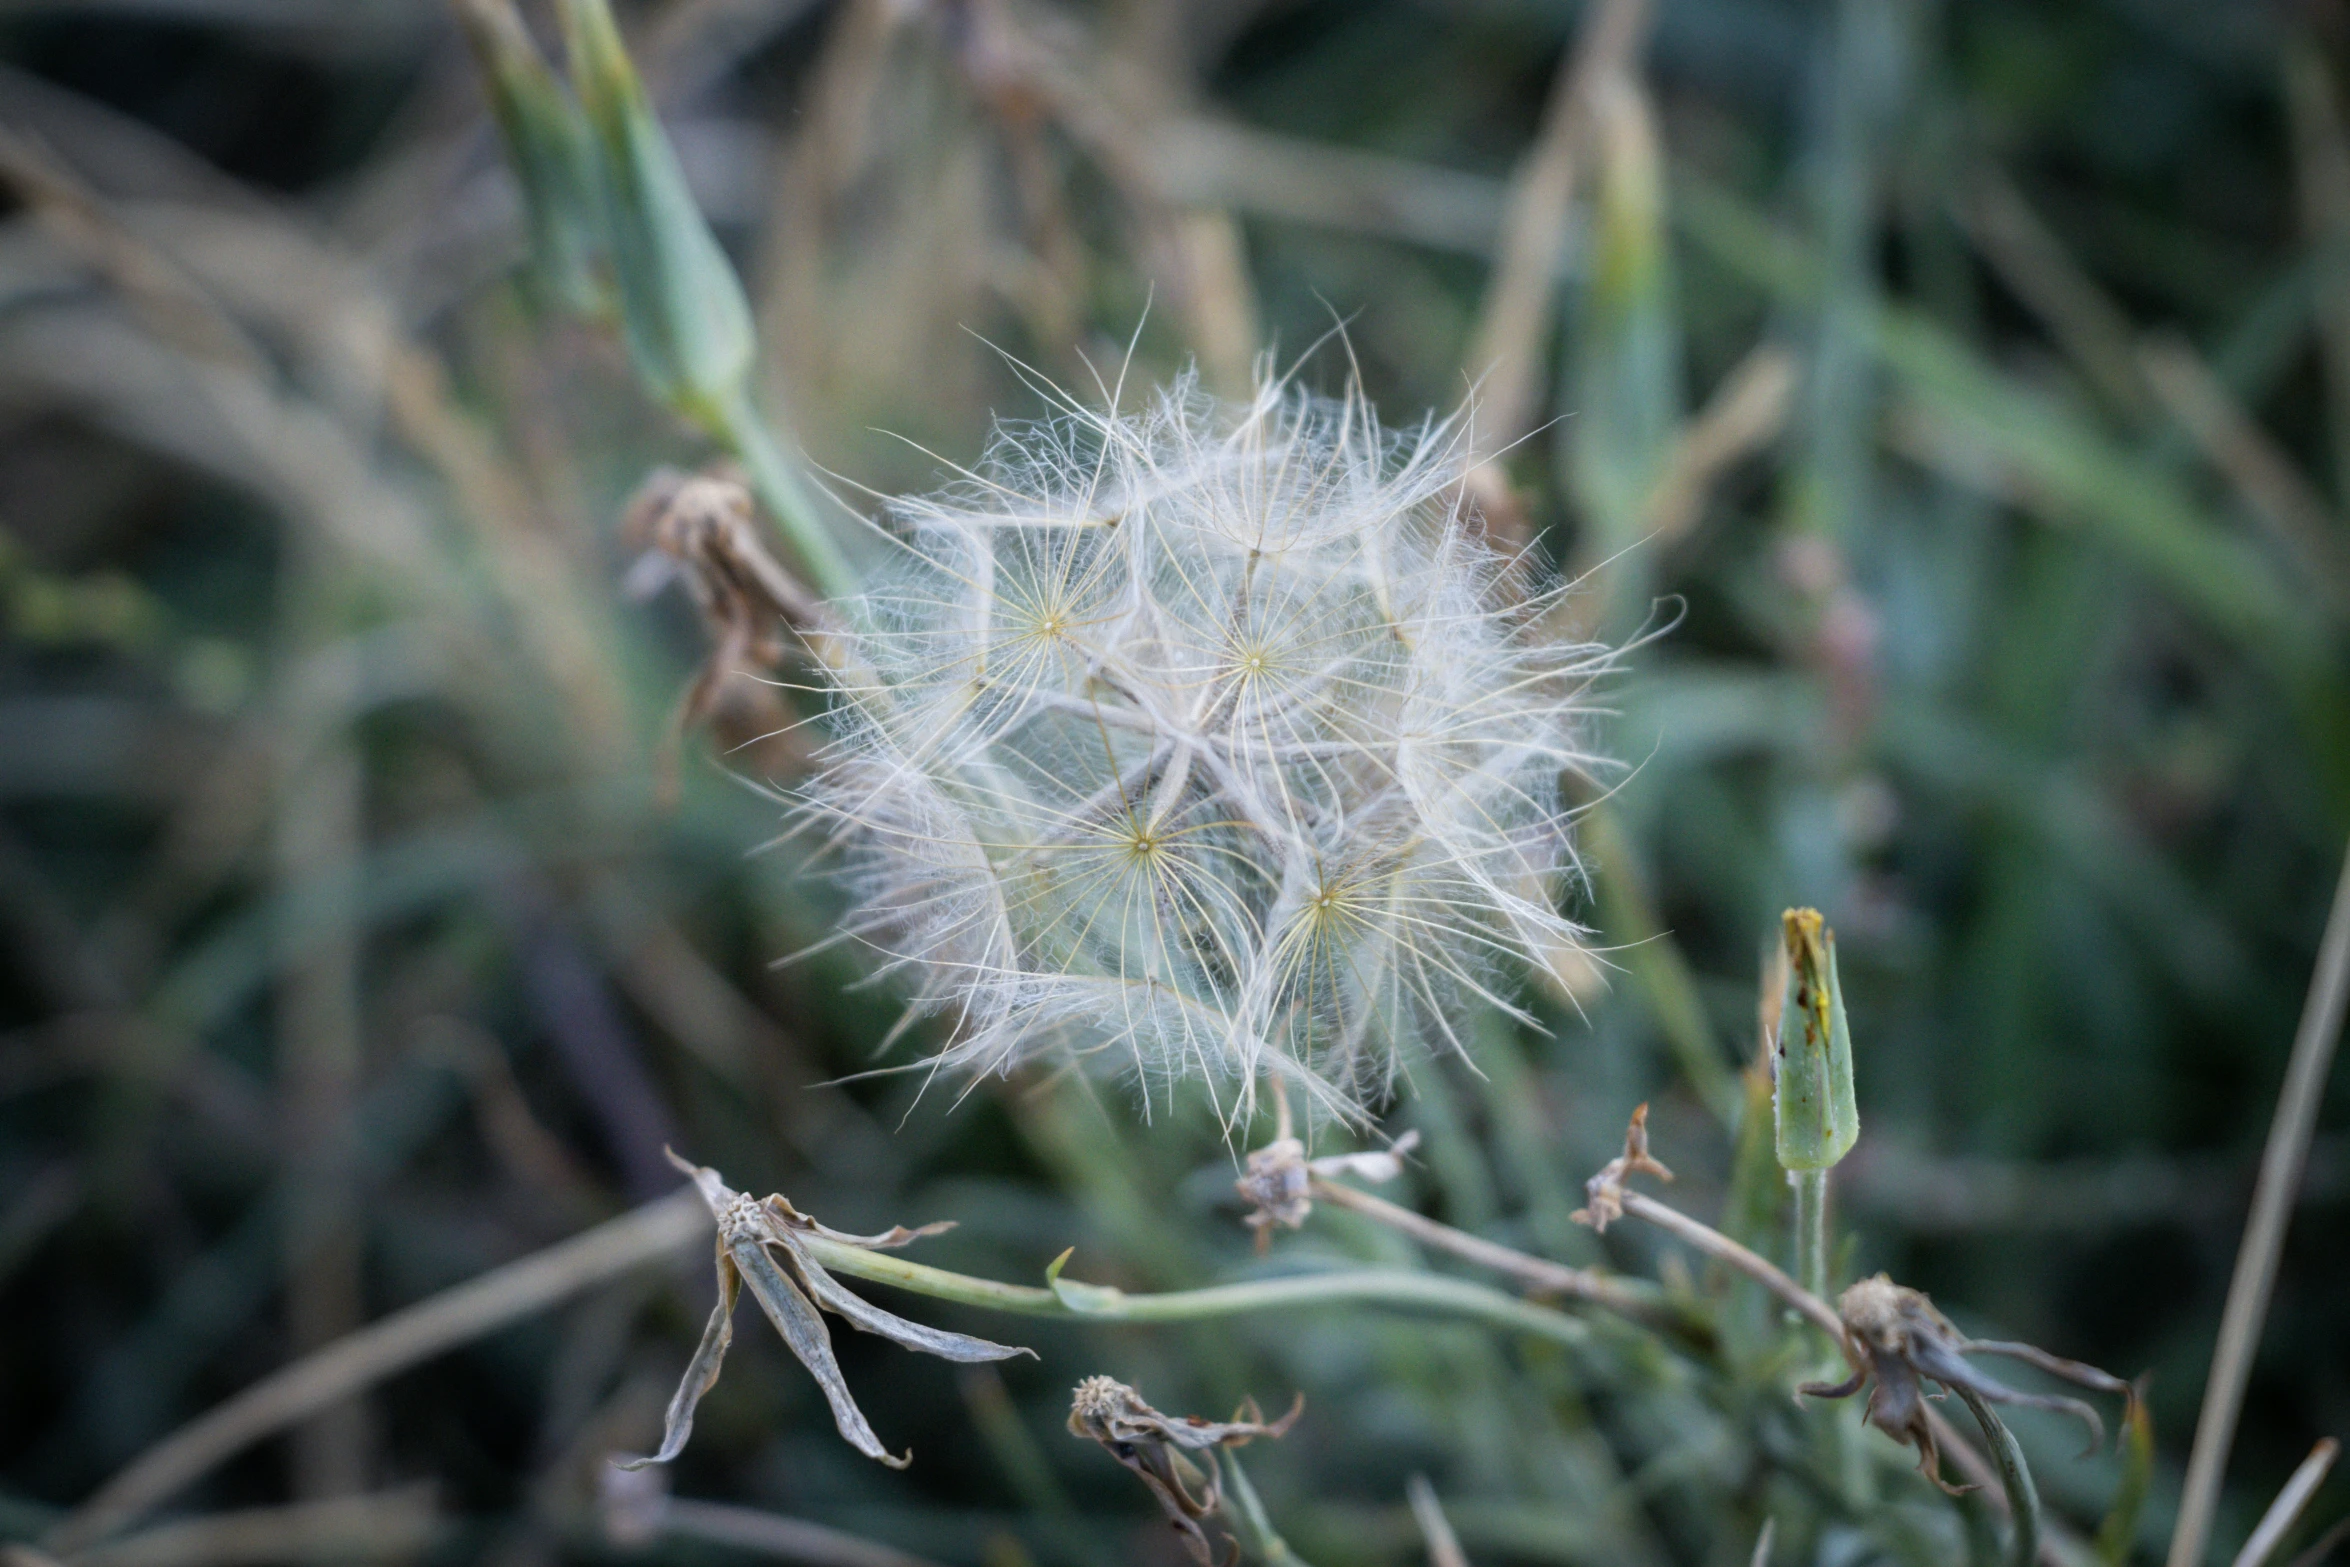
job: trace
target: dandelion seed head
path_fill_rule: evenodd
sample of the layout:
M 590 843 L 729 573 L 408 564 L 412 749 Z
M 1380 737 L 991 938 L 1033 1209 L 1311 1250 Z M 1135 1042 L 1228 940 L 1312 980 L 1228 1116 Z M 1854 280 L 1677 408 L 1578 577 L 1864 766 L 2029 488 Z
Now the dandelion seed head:
M 1474 1006 L 1509 1006 L 1518 973 L 1579 934 L 1555 903 L 1573 852 L 1561 779 L 1597 766 L 1581 745 L 1586 692 L 1606 653 L 1557 636 L 1553 618 L 1464 510 L 1465 430 L 1458 420 L 1384 431 L 1358 394 L 1331 401 L 1270 381 L 1246 404 L 1216 402 L 1187 378 L 1125 415 L 1066 403 L 1055 418 L 1000 428 L 981 463 L 943 493 L 889 505 L 899 558 L 856 605 L 835 683 L 836 735 L 796 808 L 837 849 L 854 933 L 955 1025 L 940 1067 L 999 1073 L 1046 1055 L 1076 1054 L 1123 1066 L 1147 1087 L 1204 1081 L 1228 1116 L 1246 1113 L 1258 1083 L 1275 1076 L 1347 1117 L 1381 1100 L 1415 1052 L 1459 1047 L 1458 1022 Z

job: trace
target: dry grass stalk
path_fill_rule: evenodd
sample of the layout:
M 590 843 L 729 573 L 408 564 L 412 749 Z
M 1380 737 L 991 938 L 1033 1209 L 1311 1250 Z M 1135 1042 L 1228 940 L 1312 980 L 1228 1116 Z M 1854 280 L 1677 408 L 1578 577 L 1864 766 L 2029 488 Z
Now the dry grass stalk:
M 2297 1468 L 2262 1517 L 2233 1562 L 2233 1567 L 2262 1567 L 2275 1554 L 2329 1474 L 2339 1454 L 2340 1444 L 2331 1437 L 2320 1440 Z
M 1725 375 L 1702 410 L 1681 434 L 1647 500 L 1646 519 L 1652 543 L 1660 548 L 1686 536 L 1696 524 L 1715 485 L 1732 466 L 1766 446 L 1785 426 L 1799 374 L 1795 356 L 1783 347 L 1766 343 L 1759 345 Z
M 2169 1567 L 2196 1567 L 2202 1561 L 2246 1383 L 2273 1287 L 2287 1224 L 2350 995 L 2350 857 L 2346 855 L 2264 1153 L 2215 1348 L 2167 1562 Z
M 423 1557 L 442 1529 L 434 1488 L 430 1484 L 282 1506 L 226 1511 L 168 1523 L 93 1547 L 67 1558 L 66 1567 L 289 1567 L 325 1560 L 344 1562 L 396 1562 Z
M 1434 1488 L 1423 1474 L 1415 1473 L 1407 1478 L 1406 1493 L 1413 1516 L 1427 1547 L 1429 1567 L 1470 1567 L 1469 1561 L 1443 1509 Z
M 885 1544 L 816 1523 L 760 1509 L 669 1496 L 661 1470 L 610 1468 L 604 1470 L 599 1487 L 599 1512 L 607 1540 L 618 1550 L 641 1553 L 664 1538 L 697 1541 L 814 1567 L 937 1567 L 930 1560 Z
M 683 1190 L 405 1308 L 258 1381 L 156 1444 L 119 1472 L 44 1538 L 46 1549 L 70 1556 L 109 1536 L 244 1448 L 410 1366 L 546 1308 L 606 1280 L 676 1254 L 708 1233 L 708 1215 L 697 1192 Z
M 1483 378 L 1479 446 L 1488 455 L 1518 439 L 1532 416 L 1554 309 L 1555 279 L 1570 230 L 1575 181 L 1592 136 L 1592 104 L 1605 83 L 1628 72 L 1648 29 L 1648 0 L 1606 0 L 1588 11 L 1580 34 L 1557 79 L 1533 148 L 1516 176 L 1503 222 L 1496 261 L 1467 361 L 1472 375 Z

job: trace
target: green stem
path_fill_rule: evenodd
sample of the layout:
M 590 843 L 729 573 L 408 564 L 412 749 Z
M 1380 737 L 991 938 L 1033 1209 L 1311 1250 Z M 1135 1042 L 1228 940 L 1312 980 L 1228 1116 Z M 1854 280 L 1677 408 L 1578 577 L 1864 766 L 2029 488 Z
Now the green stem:
M 1035 1288 L 970 1277 L 809 1234 L 798 1241 L 826 1269 L 947 1301 L 1023 1315 L 1120 1322 L 1188 1321 L 1310 1305 L 1352 1302 L 1462 1316 L 1571 1345 L 1583 1344 L 1589 1328 L 1574 1317 L 1460 1279 L 1401 1270 L 1375 1269 L 1303 1274 L 1184 1291 L 1131 1295 L 1114 1288 L 1057 1280 L 1054 1288 Z
M 746 397 L 735 397 L 717 411 L 716 433 L 743 465 L 753 490 L 776 521 L 801 568 L 824 599 L 837 602 L 858 592 L 859 575 L 823 521 L 815 500 Z
M 2041 1518 L 2036 1488 L 2020 1448 L 2012 1434 L 1979 1396 L 1963 1385 L 1951 1384 L 1951 1389 L 1966 1403 L 1984 1434 L 2007 1495 L 2013 1528 L 2009 1560 L 2011 1567 L 2036 1567 Z
M 1796 1273 L 1804 1288 L 1813 1295 L 1824 1300 L 1829 1298 L 1827 1274 L 1826 1169 L 1791 1171 L 1795 1197 Z
M 1231 1500 L 1237 1504 L 1235 1511 L 1249 1534 L 1253 1554 L 1268 1567 L 1309 1567 L 1290 1548 L 1283 1537 L 1276 1531 L 1235 1454 L 1226 1449 L 1217 1457 L 1228 1478 Z

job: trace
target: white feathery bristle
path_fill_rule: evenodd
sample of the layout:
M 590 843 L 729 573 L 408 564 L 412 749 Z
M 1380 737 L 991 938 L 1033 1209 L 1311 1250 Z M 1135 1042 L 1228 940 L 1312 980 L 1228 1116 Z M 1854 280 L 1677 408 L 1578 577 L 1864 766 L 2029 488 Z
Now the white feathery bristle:
M 1358 395 L 1332 402 L 1272 381 L 1246 406 L 1210 400 L 1186 377 L 1135 416 L 1084 411 L 998 430 L 981 465 L 943 493 L 888 507 L 901 558 L 856 605 L 835 685 L 836 735 L 798 805 L 838 849 L 853 906 L 846 929 L 911 976 L 919 1003 L 955 1021 L 939 1066 L 983 1073 L 1070 1051 L 1122 1063 L 1150 1085 L 1202 1078 L 1227 1116 L 1246 1115 L 1260 1080 L 1275 1076 L 1347 1118 L 1383 1097 L 1414 1050 L 1454 1047 L 1465 1008 L 1509 1005 L 1519 973 L 1580 934 L 1554 903 L 1572 852 L 1560 778 L 1593 765 L 1575 742 L 1601 648 L 1561 642 L 1462 506 L 1466 444 L 1458 421 L 1385 433 Z

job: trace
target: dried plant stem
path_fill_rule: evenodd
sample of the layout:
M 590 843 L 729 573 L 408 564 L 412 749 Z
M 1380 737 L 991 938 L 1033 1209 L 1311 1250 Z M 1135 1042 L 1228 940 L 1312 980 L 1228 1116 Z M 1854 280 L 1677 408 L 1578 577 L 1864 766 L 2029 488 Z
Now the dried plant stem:
M 247 1563 L 331 1560 L 345 1562 L 414 1560 L 427 1552 L 440 1526 L 433 1486 L 424 1484 L 394 1490 L 279 1506 L 227 1511 L 163 1524 L 75 1555 L 70 1567 L 240 1567 Z
M 2325 1480 L 2340 1452 L 2339 1443 L 2331 1437 L 2321 1439 L 2289 1478 L 2235 1558 L 2234 1567 L 2261 1567 L 2273 1556 Z
M 1624 1215 L 1640 1218 L 1668 1231 L 1688 1244 L 1754 1280 L 1831 1337 L 1858 1370 L 1861 1363 L 1847 1341 L 1840 1318 L 1828 1301 L 1805 1289 L 1774 1264 L 1729 1237 L 1638 1191 L 1624 1190 L 1621 1198 Z
M 47 1537 L 43 1546 L 57 1555 L 71 1554 L 111 1534 L 220 1463 L 261 1438 L 289 1426 L 404 1368 L 539 1311 L 599 1282 L 706 1243 L 711 1221 L 699 1195 L 690 1187 L 406 1308 L 293 1363 L 253 1384 L 149 1449 L 109 1481 Z
M 1415 1473 L 1407 1478 L 1406 1492 L 1410 1508 L 1427 1548 L 1429 1567 L 1470 1567 L 1468 1560 L 1432 1486 L 1423 1474 Z
M 1653 1293 L 1626 1280 L 1613 1278 L 1590 1269 L 1572 1267 L 1521 1252 L 1439 1222 L 1367 1192 L 1316 1176 L 1308 1188 L 1315 1199 L 1356 1212 L 1396 1229 L 1429 1246 L 1508 1275 L 1533 1290 L 1589 1302 L 1644 1321 L 1657 1318 L 1659 1302 Z
M 1582 1344 L 1589 1328 L 1573 1317 L 1463 1280 L 1387 1268 L 1294 1275 L 1184 1291 L 1136 1295 L 1112 1288 L 1063 1282 L 1053 1289 L 1014 1285 L 959 1274 L 810 1235 L 802 1242 L 826 1269 L 947 1301 L 1023 1315 L 1128 1322 L 1188 1321 L 1300 1306 L 1351 1302 L 1463 1316 L 1568 1344 Z
M 286 1159 L 286 1315 L 292 1349 L 302 1355 L 343 1338 L 365 1322 L 362 1280 L 363 1222 L 354 1182 L 353 1109 L 363 1065 L 357 860 L 361 849 L 364 777 L 358 752 L 340 732 L 319 736 L 295 714 L 283 741 L 274 837 L 275 859 L 290 905 L 303 911 L 280 934 L 286 953 L 276 995 L 277 1050 Z M 306 1421 L 291 1449 L 295 1496 L 303 1502 L 362 1493 L 371 1467 L 372 1426 L 364 1403 L 354 1398 L 323 1409 Z M 342 660 L 324 660 L 338 672 L 331 701 L 338 710 L 351 698 Z M 306 572 L 296 582 L 315 592 L 317 580 Z
M 2226 1301 L 2167 1562 L 2168 1567 L 2199 1567 L 2204 1554 L 2246 1381 L 2271 1293 L 2283 1240 L 2350 992 L 2350 856 L 2346 856 L 2254 1191 L 2252 1206 Z
M 663 1533 L 817 1567 L 936 1567 L 931 1561 L 894 1547 L 796 1518 L 750 1508 L 698 1500 L 670 1499 L 663 1504 L 658 1515 Z
M 1483 378 L 1483 408 L 1478 439 L 1487 454 L 1515 441 L 1530 421 L 1540 383 L 1540 358 L 1548 338 L 1559 263 L 1569 235 L 1576 176 L 1592 133 L 1590 105 L 1602 83 L 1627 72 L 1647 32 L 1648 0 L 1608 0 L 1588 11 L 1578 39 L 1554 86 L 1534 147 L 1514 179 L 1497 244 L 1497 257 L 1468 361 L 1469 375 Z

